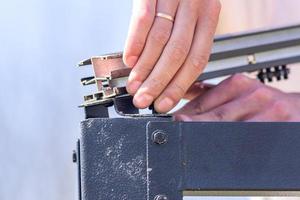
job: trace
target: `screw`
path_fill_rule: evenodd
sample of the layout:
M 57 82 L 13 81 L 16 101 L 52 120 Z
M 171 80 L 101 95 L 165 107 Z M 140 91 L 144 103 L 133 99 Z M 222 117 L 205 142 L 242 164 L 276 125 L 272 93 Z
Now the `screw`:
M 77 161 L 77 155 L 75 150 L 73 150 L 72 157 L 73 164 L 74 163 L 78 162 Z
M 153 142 L 160 145 L 163 144 L 165 144 L 166 143 L 168 138 L 166 133 L 160 130 L 157 130 L 153 132 L 152 137 Z
M 159 194 L 161 195 L 156 195 L 154 198 L 154 200 L 168 200 L 168 197 L 165 195 L 163 195 Z

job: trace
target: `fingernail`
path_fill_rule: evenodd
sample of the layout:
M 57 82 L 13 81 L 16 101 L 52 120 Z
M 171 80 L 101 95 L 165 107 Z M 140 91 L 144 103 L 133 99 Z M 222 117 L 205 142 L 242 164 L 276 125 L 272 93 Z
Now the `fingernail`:
M 150 106 L 154 99 L 152 96 L 144 93 L 137 93 L 134 97 L 133 102 L 136 107 L 141 108 L 146 108 Z
M 166 112 L 173 108 L 174 104 L 174 103 L 170 98 L 166 97 L 164 98 L 159 102 L 158 102 L 157 106 L 157 110 L 161 112 Z
M 142 84 L 142 82 L 138 81 L 131 81 L 133 82 L 128 82 L 127 88 L 127 92 L 130 94 L 135 94 L 138 90 Z
M 129 66 L 127 67 L 134 67 L 136 65 L 138 58 L 137 56 L 130 56 L 132 57 L 128 57 L 126 60 L 126 64 Z

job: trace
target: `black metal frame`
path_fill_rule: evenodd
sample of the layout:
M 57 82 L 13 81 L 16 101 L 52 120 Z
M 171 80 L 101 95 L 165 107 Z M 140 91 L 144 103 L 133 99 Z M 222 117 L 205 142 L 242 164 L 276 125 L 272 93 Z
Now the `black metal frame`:
M 82 136 L 80 144 L 80 157 L 79 164 L 81 168 L 81 190 L 83 200 L 128 200 L 150 200 L 161 199 L 182 200 L 184 191 L 300 191 L 300 123 L 217 123 L 211 122 L 185 123 L 173 122 L 167 119 L 159 118 L 117 118 L 115 119 L 89 119 L 82 122 Z

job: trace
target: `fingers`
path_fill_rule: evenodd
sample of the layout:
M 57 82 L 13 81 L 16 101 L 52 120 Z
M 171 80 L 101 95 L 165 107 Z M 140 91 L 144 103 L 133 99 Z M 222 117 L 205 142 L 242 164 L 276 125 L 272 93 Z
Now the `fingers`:
M 255 79 L 255 81 L 251 79 L 240 74 L 237 74 L 223 81 L 215 87 L 209 90 L 204 94 L 199 96 L 184 106 L 184 113 L 188 115 L 198 115 L 220 106 L 232 100 L 241 96 L 244 91 L 250 91 L 255 89 L 259 84 Z
M 289 122 L 294 122 L 299 121 L 299 117 L 298 119 L 299 114 L 294 115 L 294 108 L 297 106 L 293 106 L 294 102 L 291 102 L 289 98 L 283 97 L 277 97 L 277 95 L 274 101 L 272 97 L 270 102 L 264 106 L 264 109 L 260 109 L 260 111 L 249 116 L 245 121 L 248 122 Z M 286 98 L 283 100 L 281 99 Z
M 245 120 L 248 116 L 251 116 L 256 113 L 262 111 L 260 110 L 264 107 L 264 103 L 268 101 L 265 99 L 258 103 L 256 98 L 253 94 L 249 96 L 241 97 L 234 100 L 230 102 L 215 108 L 207 112 L 201 114 L 188 116 L 188 115 L 183 114 L 179 115 L 175 118 L 176 120 L 185 121 L 241 121 Z
M 203 83 L 201 82 L 195 82 L 188 90 L 185 94 L 183 98 L 188 100 L 192 100 L 206 92 L 214 87 L 215 87 L 215 85 Z
M 198 82 L 194 84 L 193 84 L 189 89 L 184 97 L 185 99 L 192 100 L 198 96 L 205 94 L 205 93 L 213 87 L 214 87 L 213 85 L 209 85 Z M 193 107 L 191 106 L 184 106 L 184 107 L 177 111 L 173 113 L 173 116 L 177 116 L 182 114 L 193 113 Z
M 159 97 L 155 103 L 155 109 L 161 112 L 166 112 L 172 109 L 174 105 L 176 105 L 185 94 L 194 81 L 198 78 L 199 74 L 201 74 L 207 63 L 209 58 L 211 47 L 213 43 L 213 37 L 216 27 L 220 10 L 220 7 L 214 5 L 213 0 L 209 3 L 202 4 L 203 8 L 199 8 L 202 10 L 206 9 L 210 10 L 209 15 L 200 16 L 198 22 L 197 27 L 195 33 L 193 44 L 191 48 L 190 52 L 184 64 L 177 73 L 169 85 Z M 163 103 L 166 99 L 170 99 L 168 104 Z
M 164 48 L 170 37 L 172 30 L 173 26 L 173 22 L 164 18 L 160 17 L 156 17 L 154 21 L 153 25 L 148 35 L 146 43 L 141 55 L 137 63 L 134 67 L 129 77 L 127 85 L 127 90 L 131 95 L 135 94 L 144 81 L 151 72 L 159 58 Z M 156 12 L 166 13 L 167 14 L 174 17 L 178 6 L 178 0 L 159 0 L 157 3 L 157 7 Z
M 133 3 L 133 12 L 128 35 L 125 47 L 123 59 L 125 64 L 130 67 L 133 67 L 136 63 L 144 47 L 148 33 L 152 25 L 155 16 L 156 4 L 156 0 L 134 0 Z
M 240 121 L 253 122 L 251 121 L 260 122 L 278 122 L 299 121 L 300 115 L 297 108 L 299 105 L 297 99 L 300 97 L 295 98 L 293 94 L 284 93 L 278 90 L 257 82 L 256 80 L 249 79 L 240 75 L 237 75 L 225 81 L 215 88 L 211 89 L 207 93 L 192 101 L 191 104 L 184 107 L 182 112 L 177 112 L 174 116 L 175 120 L 184 121 Z M 216 92 L 222 86 L 225 92 L 226 88 L 231 91 L 232 83 L 234 83 L 239 94 L 233 93 L 227 93 L 229 100 L 224 103 L 220 103 L 220 101 L 214 101 L 219 103 L 210 108 L 205 103 L 211 97 L 211 93 L 215 93 L 215 99 L 222 95 L 220 92 L 218 96 Z M 204 110 L 202 104 L 197 104 L 196 102 L 204 102 Z M 200 111 L 192 111 L 197 109 L 201 105 Z
M 196 8 L 191 9 L 191 5 L 188 6 L 186 5 L 191 3 L 191 0 L 187 0 L 185 1 L 181 1 L 179 5 L 174 26 L 173 29 L 172 34 L 161 55 L 154 68 L 150 74 L 139 89 L 136 94 L 133 102 L 137 107 L 142 108 L 148 107 L 161 93 L 165 88 L 182 65 L 190 49 L 193 37 L 197 19 L 197 12 Z M 165 107 L 174 107 L 174 101 L 170 98 L 166 98 L 161 101 L 155 107 L 158 112 L 165 112 Z M 178 89 L 181 89 L 178 84 Z

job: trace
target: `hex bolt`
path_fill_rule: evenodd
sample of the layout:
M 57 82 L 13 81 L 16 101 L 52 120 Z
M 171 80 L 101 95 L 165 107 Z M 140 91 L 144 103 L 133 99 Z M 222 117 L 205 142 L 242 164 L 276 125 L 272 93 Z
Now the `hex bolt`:
M 152 137 L 153 142 L 160 145 L 165 144 L 167 142 L 168 138 L 166 133 L 160 130 L 157 130 L 153 132 Z
M 159 194 L 161 195 L 156 195 L 154 198 L 154 200 L 168 200 L 168 197 L 165 195 L 163 195 Z

